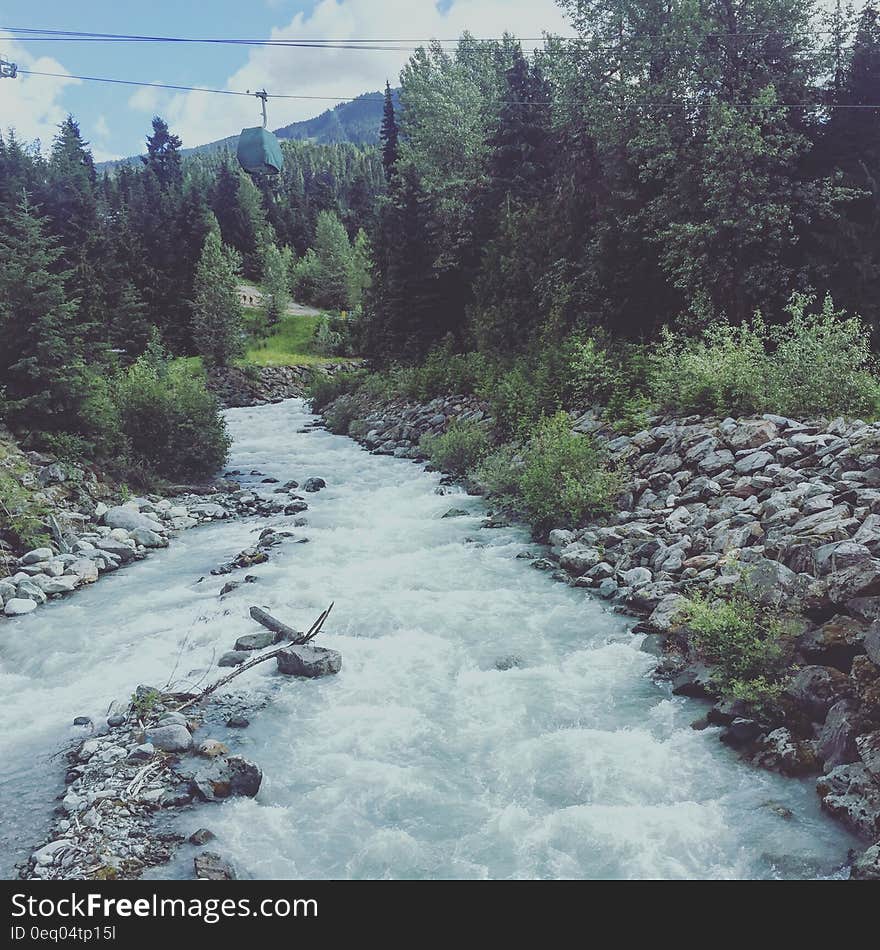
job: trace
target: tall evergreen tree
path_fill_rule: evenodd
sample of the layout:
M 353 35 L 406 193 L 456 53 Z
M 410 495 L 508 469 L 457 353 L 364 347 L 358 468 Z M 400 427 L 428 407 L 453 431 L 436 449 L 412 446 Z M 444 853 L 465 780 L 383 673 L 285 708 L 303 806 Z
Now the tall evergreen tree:
M 395 114 L 394 102 L 390 83 L 386 81 L 383 116 L 380 133 L 380 139 L 382 146 L 382 157 L 386 178 L 390 181 L 394 174 L 399 157 L 399 131 Z
M 170 132 L 167 122 L 159 116 L 155 116 L 152 121 L 153 132 L 147 139 L 147 155 L 141 158 L 145 165 L 153 171 L 162 188 L 167 189 L 179 188 L 182 183 L 182 171 L 180 149 L 182 142 L 178 136 Z
M 209 231 L 196 269 L 192 307 L 192 333 L 197 349 L 211 365 L 224 366 L 243 352 L 243 314 L 237 290 L 237 275 L 233 255 L 222 243 L 219 228 L 215 226 Z
M 82 350 L 76 331 L 76 304 L 67 298 L 65 284 L 70 274 L 60 268 L 61 251 L 56 240 L 49 235 L 47 222 L 24 199 L 9 217 L 6 232 L 0 240 L 0 337 L 4 341 L 0 353 L 0 384 L 3 388 L 9 422 L 18 431 L 48 433 L 77 430 L 82 397 Z

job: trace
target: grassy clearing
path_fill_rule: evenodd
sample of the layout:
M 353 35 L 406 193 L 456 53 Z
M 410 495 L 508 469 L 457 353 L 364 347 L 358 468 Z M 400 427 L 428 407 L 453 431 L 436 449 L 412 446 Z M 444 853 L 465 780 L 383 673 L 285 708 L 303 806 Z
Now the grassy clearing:
M 253 337 L 249 343 L 242 363 L 263 366 L 306 365 L 322 364 L 332 360 L 316 352 L 314 336 L 320 317 L 312 316 L 288 316 L 281 319 L 271 333 L 263 338 Z M 248 309 L 245 313 L 246 324 L 251 325 L 262 316 L 259 311 Z

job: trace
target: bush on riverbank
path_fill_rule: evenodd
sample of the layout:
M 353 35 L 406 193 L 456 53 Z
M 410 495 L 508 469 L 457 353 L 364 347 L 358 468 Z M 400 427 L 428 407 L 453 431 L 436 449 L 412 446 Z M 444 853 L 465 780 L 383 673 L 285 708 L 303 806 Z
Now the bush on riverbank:
M 679 609 L 679 616 L 689 629 L 691 642 L 713 668 L 713 679 L 723 697 L 742 700 L 755 707 L 758 712 L 770 715 L 780 699 L 791 662 L 791 640 L 784 621 L 776 611 L 759 606 L 745 589 L 734 591 L 729 598 L 711 600 L 696 593 L 686 600 Z
M 429 457 L 434 465 L 443 471 L 461 477 L 473 469 L 488 452 L 490 447 L 490 440 L 485 428 L 472 422 L 454 422 L 444 433 L 437 435 L 424 435 L 420 442 L 420 450 Z
M 158 347 L 153 346 L 114 381 L 113 396 L 119 415 L 121 430 L 126 442 L 129 465 L 143 476 L 175 480 L 208 477 L 224 464 L 231 441 L 217 399 L 208 391 L 203 371 L 167 357 Z

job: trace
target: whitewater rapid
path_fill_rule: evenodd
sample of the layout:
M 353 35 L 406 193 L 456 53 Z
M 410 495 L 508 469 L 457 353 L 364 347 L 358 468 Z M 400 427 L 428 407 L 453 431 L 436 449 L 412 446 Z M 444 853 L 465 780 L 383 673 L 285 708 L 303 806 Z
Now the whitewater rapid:
M 328 487 L 309 498 L 308 525 L 294 530 L 310 543 L 278 546 L 268 563 L 248 570 L 259 580 L 218 598 L 227 579 L 208 572 L 251 543 L 265 526 L 290 526 L 291 518 L 227 522 L 187 532 L 149 560 L 104 578 L 92 588 L 0 626 L 0 870 L 3 877 L 41 841 L 63 782 L 63 760 L 53 756 L 83 732 L 70 724 L 77 715 L 102 719 L 112 701 L 126 699 L 138 684 L 183 686 L 203 676 L 240 635 L 256 631 L 247 609 L 256 602 L 295 627 L 305 628 L 331 600 L 336 604 L 320 643 L 343 652 L 341 674 L 312 682 L 280 677 L 270 662 L 243 675 L 233 685 L 256 699 L 272 697 L 246 730 L 215 729 L 216 736 L 260 765 L 265 776 L 258 798 L 186 808 L 174 822 L 184 834 L 206 825 L 218 836 L 211 848 L 231 860 L 244 878 L 729 878 L 834 876 L 855 841 L 820 812 L 813 782 L 786 779 L 745 766 L 718 741 L 718 730 L 689 727 L 703 708 L 651 680 L 653 663 L 626 621 L 585 592 L 554 581 L 517 555 L 541 551 L 520 528 L 484 529 L 485 505 L 478 499 L 438 493 L 439 477 L 408 461 L 370 455 L 350 440 L 319 430 L 301 431 L 313 418 L 299 399 L 275 405 L 227 411 L 234 442 L 230 467 L 245 473 L 244 484 L 266 491 L 261 479 L 325 478 Z M 193 852 L 186 846 L 172 865 L 150 873 L 154 877 L 189 875 Z M 467 510 L 467 517 L 442 518 L 451 507 Z

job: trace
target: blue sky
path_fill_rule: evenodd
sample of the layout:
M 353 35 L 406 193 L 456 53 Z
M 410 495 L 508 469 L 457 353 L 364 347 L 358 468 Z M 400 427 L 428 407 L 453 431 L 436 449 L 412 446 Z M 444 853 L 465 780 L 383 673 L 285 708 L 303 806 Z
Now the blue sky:
M 0 0 L 0 26 L 135 34 L 263 38 L 282 37 L 452 38 L 467 29 L 479 36 L 498 35 L 505 29 L 522 36 L 540 36 L 542 31 L 569 32 L 554 0 L 369 0 L 208 0 L 198 3 L 168 0 L 135 3 L 122 0 L 30 0 Z M 344 98 L 383 87 L 386 77 L 394 83 L 408 53 L 307 50 L 198 45 L 21 42 L 0 30 L 0 56 L 36 70 L 242 90 L 265 87 L 271 92 L 327 96 L 327 101 L 270 101 L 270 125 L 275 127 L 316 114 Z M 226 136 L 259 119 L 259 104 L 249 99 L 192 93 L 187 94 L 23 76 L 15 80 L 0 80 L 0 128 L 15 127 L 20 137 L 50 143 L 54 127 L 68 111 L 77 117 L 99 160 L 139 152 L 154 111 L 166 115 L 187 146 Z

